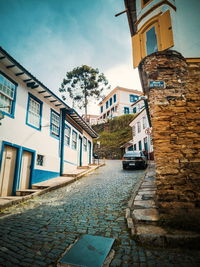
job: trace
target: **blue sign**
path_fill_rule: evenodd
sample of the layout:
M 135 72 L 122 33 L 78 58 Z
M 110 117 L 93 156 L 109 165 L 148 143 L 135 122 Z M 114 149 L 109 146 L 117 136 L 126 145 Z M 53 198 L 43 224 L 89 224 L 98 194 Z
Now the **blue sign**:
M 163 81 L 149 81 L 149 88 L 165 88 L 165 82 Z

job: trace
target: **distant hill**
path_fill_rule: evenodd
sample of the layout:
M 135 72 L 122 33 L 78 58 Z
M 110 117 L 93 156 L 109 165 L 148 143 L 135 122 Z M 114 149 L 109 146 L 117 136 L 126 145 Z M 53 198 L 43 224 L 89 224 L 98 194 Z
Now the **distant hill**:
M 127 114 L 114 118 L 106 123 L 104 123 L 93 126 L 93 128 L 99 135 L 99 139 L 95 140 L 94 143 L 94 152 L 100 156 L 100 158 L 115 159 L 121 159 L 122 155 L 122 149 L 120 149 L 120 146 L 132 139 L 132 130 L 129 124 L 133 119 L 135 115 L 136 114 Z M 100 141 L 100 148 L 97 147 L 97 142 Z

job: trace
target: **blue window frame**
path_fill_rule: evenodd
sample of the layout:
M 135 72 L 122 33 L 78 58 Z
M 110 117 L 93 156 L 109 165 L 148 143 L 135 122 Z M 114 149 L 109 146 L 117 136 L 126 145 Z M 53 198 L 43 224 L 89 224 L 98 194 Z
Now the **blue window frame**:
M 50 128 L 50 135 L 59 139 L 60 133 L 60 115 L 56 112 L 53 110 L 51 110 Z
M 134 103 L 135 102 L 139 99 L 139 96 L 135 95 L 130 95 L 130 102 Z
M 116 100 L 116 93 L 113 97 L 113 101 L 115 104 Z
M 137 113 L 137 108 L 135 106 L 133 109 L 133 113 Z
M 108 100 L 107 102 L 106 100 L 106 110 L 108 108 L 109 104 Z
M 112 106 L 112 98 L 110 98 L 109 103 L 110 101 L 110 106 Z
M 0 72 L 0 109 L 2 112 L 4 114 L 10 117 L 14 118 L 15 105 L 16 101 L 16 92 L 17 84 L 13 81 L 6 75 L 4 73 Z
M 102 114 L 103 110 L 103 106 L 100 107 L 100 111 Z
M 71 128 L 67 125 L 65 123 L 65 127 L 64 140 L 64 144 L 68 146 L 70 146 L 71 131 Z
M 139 149 L 141 152 L 142 148 L 142 142 L 140 141 L 138 143 Z
M 85 136 L 83 139 L 83 144 L 84 150 L 86 153 L 87 149 L 87 138 Z
M 42 107 L 43 103 L 33 95 L 29 93 L 28 98 L 27 111 L 26 120 L 26 124 L 38 130 L 41 130 L 42 112 Z
M 129 114 L 129 107 L 124 107 L 124 114 Z
M 73 149 L 77 149 L 77 134 L 73 129 L 72 134 L 72 147 Z

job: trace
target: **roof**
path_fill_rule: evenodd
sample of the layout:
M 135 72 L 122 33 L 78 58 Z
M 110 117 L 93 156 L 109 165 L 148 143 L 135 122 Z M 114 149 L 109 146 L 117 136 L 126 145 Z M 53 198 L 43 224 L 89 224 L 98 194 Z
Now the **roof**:
M 27 70 L 18 62 L 1 47 L 0 48 L 0 62 L 2 62 L 6 67 L 8 69 L 12 70 L 13 73 L 25 83 L 27 87 L 33 90 L 42 96 L 45 100 L 46 101 L 58 108 L 62 109 L 63 108 L 67 110 L 67 112 L 72 119 L 81 126 L 81 128 L 87 132 L 91 137 L 96 138 L 98 137 L 97 133 L 95 132 L 75 110 L 71 108 L 62 100 L 48 88 L 40 81 Z
M 119 86 L 115 87 L 102 101 L 97 105 L 100 105 L 109 99 L 111 96 L 112 95 L 117 91 L 125 91 L 136 94 L 142 96 L 140 95 L 144 95 L 143 94 L 141 91 L 133 89 L 126 88 L 124 87 L 120 87 Z

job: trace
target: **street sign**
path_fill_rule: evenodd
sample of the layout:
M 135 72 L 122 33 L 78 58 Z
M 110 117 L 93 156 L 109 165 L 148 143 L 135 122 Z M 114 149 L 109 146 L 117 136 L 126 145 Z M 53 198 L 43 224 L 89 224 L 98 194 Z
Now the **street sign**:
M 163 81 L 149 81 L 149 88 L 165 88 L 165 82 Z
M 151 135 L 152 129 L 151 128 L 147 128 L 146 127 L 145 132 L 147 135 Z

